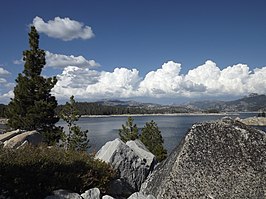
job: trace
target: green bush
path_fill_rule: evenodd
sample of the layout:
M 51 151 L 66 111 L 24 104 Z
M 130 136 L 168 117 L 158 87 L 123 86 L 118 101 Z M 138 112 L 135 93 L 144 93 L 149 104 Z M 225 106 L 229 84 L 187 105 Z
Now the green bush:
M 140 139 L 144 145 L 148 148 L 149 151 L 154 154 L 159 162 L 160 162 L 165 159 L 166 159 L 167 155 L 167 151 L 164 147 L 163 145 L 164 143 L 163 136 L 162 138 L 161 132 L 158 127 L 156 123 L 152 120 L 151 122 L 147 122 L 142 130 L 142 135 L 141 133 Z
M 43 146 L 38 148 L 30 147 L 26 147 L 22 149 L 12 150 L 14 149 L 0 149 L 0 194 L 9 196 L 11 198 L 35 198 L 33 199 L 43 198 L 48 195 L 54 190 L 59 189 L 65 189 L 80 193 L 97 186 L 104 194 L 106 192 L 109 181 L 115 176 L 114 170 L 107 164 L 99 160 L 95 160 L 93 156 L 83 152 L 72 151 L 60 149 L 55 147 L 49 148 Z
M 119 129 L 119 133 L 120 139 L 124 142 L 131 141 L 129 140 L 134 140 L 139 138 L 138 129 L 137 125 L 135 124 L 134 123 L 134 119 L 132 117 L 128 117 L 128 121 L 127 119 L 125 126 L 123 123 L 122 125 L 122 129 Z

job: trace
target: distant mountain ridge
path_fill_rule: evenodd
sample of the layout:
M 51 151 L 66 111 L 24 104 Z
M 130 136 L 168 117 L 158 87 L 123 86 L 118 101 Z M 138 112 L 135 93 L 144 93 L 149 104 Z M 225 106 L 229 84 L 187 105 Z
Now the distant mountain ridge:
M 152 103 L 143 103 L 132 100 L 124 101 L 115 99 L 109 100 L 102 100 L 94 102 L 77 102 L 77 106 L 79 110 L 81 115 L 100 115 L 123 114 L 163 114 L 182 113 L 205 112 L 213 113 L 220 112 L 257 112 L 266 111 L 266 95 L 261 95 L 253 94 L 246 97 L 236 100 L 230 101 L 213 101 L 209 100 L 201 101 L 190 102 L 186 104 L 180 105 L 163 105 Z M 5 117 L 4 113 L 7 106 L 8 105 L 0 104 L 0 117 Z M 63 105 L 59 105 L 56 110 L 58 112 L 61 110 Z
M 154 106 L 160 106 L 162 105 L 151 103 L 146 103 L 138 102 L 133 100 L 129 100 L 125 101 L 114 99 L 108 100 L 110 99 L 108 99 L 104 100 L 96 101 L 95 103 L 107 106 L 116 106 L 133 107 Z
M 265 111 L 266 109 L 266 95 L 261 95 L 254 94 L 247 96 L 237 100 L 229 101 L 209 101 L 211 100 L 202 101 L 190 102 L 184 105 L 185 107 L 190 108 L 197 110 L 208 110 L 215 109 L 219 111 L 226 112 L 238 112 L 243 111 L 241 112 L 256 111 Z

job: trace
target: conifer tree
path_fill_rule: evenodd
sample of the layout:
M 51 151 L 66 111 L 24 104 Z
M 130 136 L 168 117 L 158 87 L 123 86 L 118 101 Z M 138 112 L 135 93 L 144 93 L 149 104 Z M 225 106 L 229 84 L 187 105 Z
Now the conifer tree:
M 44 137 L 44 141 L 49 144 L 53 144 L 61 138 L 62 132 L 60 128 L 55 126 L 59 119 L 55 114 L 55 109 L 57 106 L 57 102 L 54 96 L 50 94 L 52 88 L 53 88 L 57 81 L 56 77 L 44 78 L 41 74 L 43 68 L 46 63 L 45 60 L 45 51 L 39 48 L 39 35 L 37 31 L 33 25 L 29 34 L 29 43 L 30 49 L 23 52 L 23 59 L 25 63 L 23 72 L 19 74 L 16 80 L 16 85 L 14 89 L 14 98 L 10 102 L 8 106 L 7 115 L 8 119 L 8 124 L 11 128 L 15 129 L 30 130 L 36 130 L 42 133 Z
M 123 129 L 119 129 L 119 135 L 122 141 L 126 142 L 130 140 L 134 140 L 139 138 L 137 125 L 133 123 L 134 121 L 135 120 L 131 117 L 128 117 L 128 119 L 125 126 L 123 123 L 122 128 Z
M 86 151 L 89 147 L 89 141 L 87 137 L 88 130 L 84 131 L 82 131 L 80 127 L 76 125 L 76 123 L 75 122 L 79 120 L 80 116 L 80 115 L 77 108 L 76 103 L 73 96 L 70 97 L 70 102 L 66 102 L 66 103 L 60 113 L 60 117 L 67 123 L 68 127 L 68 131 L 65 135 L 64 144 L 66 149 L 73 150 L 82 151 Z
M 140 139 L 145 146 L 146 146 L 149 151 L 155 155 L 158 161 L 160 161 L 164 160 L 167 156 L 167 151 L 164 147 L 163 145 L 164 141 L 162 137 L 161 132 L 158 127 L 156 123 L 152 120 L 151 122 L 147 122 L 143 129 L 141 134 Z

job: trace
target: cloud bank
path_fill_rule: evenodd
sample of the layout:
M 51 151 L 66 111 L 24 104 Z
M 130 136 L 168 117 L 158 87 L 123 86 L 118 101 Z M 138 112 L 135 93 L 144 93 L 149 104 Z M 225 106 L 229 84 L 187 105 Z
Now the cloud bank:
M 258 68 L 251 71 L 247 65 L 243 64 L 239 64 L 227 67 L 221 70 L 213 61 L 209 60 L 203 64 L 192 69 L 186 74 L 181 74 L 181 64 L 170 61 L 164 64 L 158 69 L 154 71 L 150 71 L 145 77 L 140 77 L 138 69 L 116 68 L 111 72 L 102 71 L 100 72 L 86 68 L 71 66 L 64 68 L 62 74 L 58 75 L 58 82 L 53 91 L 58 98 L 69 98 L 70 95 L 76 95 L 80 98 L 87 99 L 116 98 L 129 98 L 140 97 L 163 98 L 171 98 L 186 97 L 190 98 L 201 97 L 242 96 L 251 93 L 266 94 L 266 67 Z
M 75 39 L 84 39 L 84 40 L 92 38 L 94 34 L 91 27 L 87 26 L 80 22 L 66 18 L 55 17 L 54 20 L 50 20 L 46 22 L 40 17 L 36 16 L 33 20 L 33 21 L 32 25 L 34 25 L 39 33 L 43 33 L 50 37 L 64 40 L 65 41 L 69 41 Z

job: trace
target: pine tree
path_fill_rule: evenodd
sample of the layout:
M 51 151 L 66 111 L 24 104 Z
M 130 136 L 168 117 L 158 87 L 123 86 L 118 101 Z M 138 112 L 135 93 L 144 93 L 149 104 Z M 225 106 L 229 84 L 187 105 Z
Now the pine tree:
M 66 103 L 60 113 L 60 117 L 67 123 L 68 127 L 68 133 L 65 133 L 65 137 L 64 142 L 65 148 L 71 150 L 86 151 L 89 147 L 89 141 L 87 137 L 88 130 L 84 131 L 82 131 L 80 127 L 76 125 L 76 123 L 75 122 L 79 120 L 80 116 L 80 115 L 77 108 L 76 103 L 73 96 L 70 97 L 70 102 L 66 102 Z
M 134 140 L 139 138 L 137 125 L 132 123 L 134 122 L 134 119 L 132 117 L 128 117 L 128 119 L 125 126 L 123 123 L 122 128 L 123 129 L 119 129 L 119 135 L 122 141 L 126 142 L 130 140 Z
M 55 109 L 57 106 L 57 102 L 54 96 L 50 94 L 52 88 L 53 88 L 57 81 L 56 77 L 44 78 L 41 74 L 43 68 L 46 63 L 45 60 L 45 51 L 39 48 L 39 35 L 34 26 L 32 26 L 29 34 L 29 43 L 30 49 L 23 52 L 23 60 L 25 61 L 24 68 L 23 72 L 19 74 L 16 80 L 16 85 L 14 89 L 14 98 L 10 102 L 8 106 L 7 115 L 8 119 L 8 124 L 11 128 L 15 129 L 30 130 L 36 130 L 42 133 L 44 137 L 44 141 L 49 144 L 55 144 L 61 137 L 62 133 L 61 128 L 55 126 L 59 119 L 55 114 Z
M 160 161 L 164 160 L 167 156 L 167 151 L 164 147 L 163 145 L 164 141 L 162 137 L 161 132 L 158 127 L 156 123 L 152 120 L 151 122 L 147 122 L 143 129 L 142 128 L 142 133 L 140 137 L 140 139 L 145 146 L 146 146 L 149 151 L 155 155 L 158 161 Z

